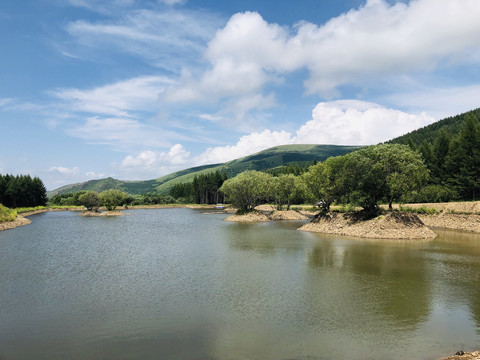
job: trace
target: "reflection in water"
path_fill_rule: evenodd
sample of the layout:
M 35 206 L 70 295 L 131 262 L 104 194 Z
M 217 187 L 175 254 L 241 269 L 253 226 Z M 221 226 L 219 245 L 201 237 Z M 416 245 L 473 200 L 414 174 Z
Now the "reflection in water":
M 73 213 L 48 213 L 33 217 L 31 226 L 0 233 L 0 358 L 13 359 L 111 358 L 178 359 L 409 359 L 438 358 L 461 349 L 471 349 L 480 342 L 480 296 L 478 284 L 480 269 L 480 237 L 471 234 L 440 232 L 439 238 L 429 243 L 406 243 L 370 242 L 296 231 L 300 223 L 233 224 L 224 222 L 221 214 L 203 215 L 199 212 L 187 209 L 129 210 L 132 215 L 118 218 L 82 218 Z

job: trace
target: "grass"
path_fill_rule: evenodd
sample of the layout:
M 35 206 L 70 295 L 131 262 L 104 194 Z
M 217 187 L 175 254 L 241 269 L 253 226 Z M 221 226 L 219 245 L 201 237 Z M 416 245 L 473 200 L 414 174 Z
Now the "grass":
M 399 208 L 400 211 L 405 212 L 411 213 L 420 214 L 430 215 L 439 213 L 439 211 L 437 209 L 433 208 L 429 208 L 425 206 L 423 206 L 416 208 L 408 207 L 400 205 Z
M 17 215 L 17 211 L 15 209 L 11 209 L 0 204 L 0 222 L 12 221 L 16 220 Z
M 64 209 L 79 208 L 83 208 L 83 206 L 79 206 L 61 205 L 52 205 L 51 206 L 47 206 L 27 207 L 22 207 L 14 209 L 16 210 L 18 214 L 34 211 L 40 210 L 57 209 Z

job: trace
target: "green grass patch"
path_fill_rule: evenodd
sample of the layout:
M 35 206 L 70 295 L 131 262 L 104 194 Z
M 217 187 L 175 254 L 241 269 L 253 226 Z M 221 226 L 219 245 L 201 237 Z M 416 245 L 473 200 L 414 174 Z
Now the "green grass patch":
M 0 204 L 0 222 L 12 221 L 16 220 L 17 216 L 17 212 L 15 209 L 11 209 Z
M 399 208 L 400 211 L 411 213 L 420 214 L 430 215 L 439 213 L 439 211 L 437 209 L 433 208 L 429 208 L 425 206 L 417 207 L 419 208 L 408 207 L 400 205 Z

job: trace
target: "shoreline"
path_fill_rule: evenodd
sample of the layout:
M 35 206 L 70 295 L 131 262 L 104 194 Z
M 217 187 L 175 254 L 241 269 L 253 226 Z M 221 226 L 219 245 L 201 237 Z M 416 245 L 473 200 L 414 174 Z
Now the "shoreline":
M 472 202 L 431 203 L 413 204 L 405 204 L 404 207 L 410 209 L 416 209 L 421 208 L 434 209 L 438 213 L 430 214 L 416 214 L 423 224 L 429 228 L 437 228 L 458 231 L 463 231 L 480 234 L 480 201 Z M 249 215 L 248 219 L 243 215 L 232 215 L 230 220 L 225 219 L 226 221 L 239 222 L 258 222 L 292 220 L 303 220 L 314 217 L 315 213 L 310 211 L 306 211 L 304 206 L 301 210 L 279 211 L 273 211 L 272 205 L 262 205 L 257 208 L 262 215 L 254 216 Z M 84 211 L 84 209 L 77 207 L 70 207 L 66 208 L 50 208 L 35 210 L 18 214 L 16 220 L 9 222 L 0 222 L 0 231 L 13 229 L 30 224 L 31 220 L 26 217 L 33 215 L 53 211 Z M 119 208 L 118 210 L 143 209 L 157 209 L 186 208 L 200 210 L 217 210 L 215 205 L 185 204 L 172 204 L 162 205 L 138 205 Z M 326 232 L 340 235 L 353 236 L 357 236 L 346 232 L 344 225 L 340 225 L 336 231 L 330 230 Z M 221 210 L 222 213 L 231 213 L 235 210 L 227 206 L 226 208 Z M 300 216 L 293 217 L 286 214 L 293 212 Z M 325 232 L 323 231 L 302 229 L 303 230 L 318 232 Z M 393 209 L 399 209 L 400 205 L 396 204 Z M 370 236 L 360 236 L 367 239 Z M 393 237 L 399 239 L 398 234 Z M 262 213 L 269 212 L 268 216 Z M 310 223 L 305 225 L 308 229 Z M 96 215 L 99 216 L 109 216 L 107 215 Z

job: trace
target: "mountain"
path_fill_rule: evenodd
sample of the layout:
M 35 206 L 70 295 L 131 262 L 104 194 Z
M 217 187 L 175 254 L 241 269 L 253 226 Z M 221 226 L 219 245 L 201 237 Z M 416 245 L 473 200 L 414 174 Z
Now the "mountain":
M 478 119 L 480 119 L 480 108 L 474 110 L 441 120 L 429 125 L 388 141 L 387 143 L 395 143 L 409 145 L 413 144 L 417 148 L 425 142 L 432 144 L 442 131 L 443 129 L 451 137 L 457 135 L 462 127 L 466 116 L 470 113 L 474 115 Z
M 156 179 L 143 181 L 123 181 L 110 178 L 95 180 L 91 180 L 87 182 L 67 185 L 49 192 L 46 194 L 50 197 L 60 194 L 64 194 L 71 193 L 83 190 L 91 190 L 99 192 L 110 189 L 118 189 L 131 194 L 141 194 L 158 191 L 162 193 L 167 193 L 175 184 L 193 181 L 193 179 L 196 175 L 205 174 L 218 170 L 226 172 L 230 178 L 245 170 L 265 170 L 281 166 L 295 164 L 304 165 L 310 163 L 315 160 L 322 161 L 329 157 L 334 156 L 341 155 L 359 148 L 358 146 L 316 145 L 284 145 L 275 147 L 241 158 L 224 163 L 194 167 L 179 171 Z

